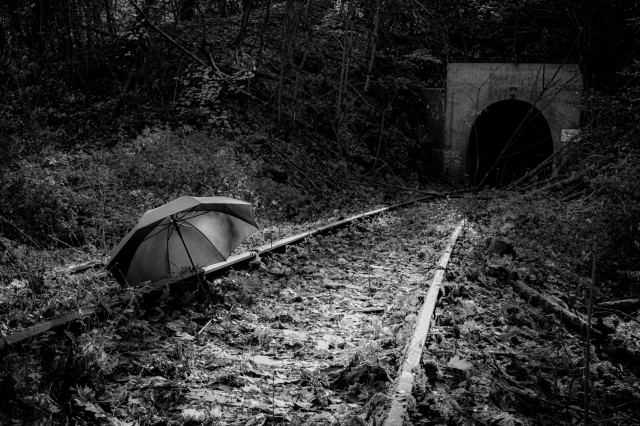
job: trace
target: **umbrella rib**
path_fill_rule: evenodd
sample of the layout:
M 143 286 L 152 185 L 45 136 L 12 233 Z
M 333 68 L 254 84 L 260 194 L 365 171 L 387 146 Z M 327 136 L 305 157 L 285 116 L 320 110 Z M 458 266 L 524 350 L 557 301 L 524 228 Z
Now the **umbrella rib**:
M 169 228 L 173 226 L 173 223 L 169 222 L 162 226 L 159 226 L 157 221 L 155 224 L 152 224 L 141 227 L 139 229 L 158 227 L 158 231 L 154 233 L 150 233 L 143 241 L 148 239 Z M 186 214 L 192 212 L 192 210 L 186 210 L 184 215 L 177 219 L 178 221 L 182 221 Z M 204 211 L 200 214 L 196 215 L 190 217 L 197 217 L 205 214 L 211 211 Z M 165 218 L 158 222 L 163 222 L 166 218 Z
M 246 218 L 240 216 L 232 212 L 215 210 L 202 210 L 201 209 L 202 213 L 191 217 L 195 217 L 213 212 L 217 212 L 223 214 L 233 217 L 247 223 L 249 223 L 251 226 L 258 227 L 248 222 Z M 178 212 L 173 215 L 168 215 L 178 217 L 180 218 L 177 220 L 182 220 L 188 214 L 192 212 L 198 211 L 200 210 L 195 210 L 195 205 L 194 207 Z M 151 224 L 138 228 L 141 229 L 158 226 L 156 224 L 167 218 L 164 218 L 154 224 Z
M 185 251 L 192 266 L 194 273 L 198 273 L 195 265 L 189 252 L 185 241 L 180 230 L 179 225 L 175 217 L 172 214 L 171 219 L 173 221 L 174 227 L 184 247 Z
M 149 239 L 171 227 L 174 226 L 173 223 L 169 222 L 162 226 L 155 224 L 148 225 L 140 228 L 138 229 L 157 227 L 157 232 L 152 232 L 147 235 L 144 239 L 143 241 L 145 241 Z M 196 217 L 209 212 L 207 211 L 202 212 L 204 213 L 197 215 L 191 217 Z M 178 219 L 179 221 L 183 220 L 184 216 L 186 216 L 186 214 L 181 217 L 183 218 Z M 189 210 L 184 213 L 192 212 Z M 166 218 L 161 221 L 159 222 L 161 222 L 166 219 Z
M 246 218 L 238 216 L 238 215 L 232 212 L 223 211 L 215 210 L 202 210 L 202 214 L 207 214 L 213 212 L 215 212 L 228 215 L 229 216 L 233 217 L 251 225 L 257 228 L 258 227 L 248 222 Z M 194 207 L 191 208 L 178 213 L 185 213 L 186 216 L 186 214 L 194 211 L 199 211 L 194 209 L 196 208 Z M 191 216 L 194 217 L 198 217 L 196 216 Z
M 188 219 L 184 219 L 188 214 L 193 212 L 197 210 L 191 209 L 182 211 L 175 214 L 176 220 L 177 221 L 187 220 Z M 212 212 L 211 210 L 204 210 L 200 213 L 192 216 L 190 217 L 196 217 Z M 183 214 L 180 216 L 178 215 Z
M 222 212 L 214 210 L 203 210 L 202 213 L 192 216 L 184 220 L 188 213 L 195 211 L 192 209 L 182 211 L 173 216 L 177 217 L 176 221 L 183 221 L 188 223 L 188 219 L 194 218 L 203 215 L 213 212 L 216 212 L 230 216 L 249 224 L 250 225 L 255 227 L 256 226 L 246 221 L 246 219 L 238 216 L 234 214 L 227 212 Z M 157 232 L 151 233 L 145 237 L 143 241 L 149 239 L 168 228 L 174 225 L 170 222 L 165 225 L 159 228 Z M 154 224 L 139 228 L 142 229 L 157 226 L 159 226 Z M 180 217 L 176 216 L 181 213 L 183 213 Z
M 164 231 L 172 226 L 172 225 L 173 224 L 169 223 L 164 226 L 157 226 L 157 232 L 151 232 L 141 241 L 145 241 L 155 236 Z M 146 227 L 143 227 L 139 229 L 143 229 Z M 149 227 L 153 226 L 151 225 L 147 226 Z

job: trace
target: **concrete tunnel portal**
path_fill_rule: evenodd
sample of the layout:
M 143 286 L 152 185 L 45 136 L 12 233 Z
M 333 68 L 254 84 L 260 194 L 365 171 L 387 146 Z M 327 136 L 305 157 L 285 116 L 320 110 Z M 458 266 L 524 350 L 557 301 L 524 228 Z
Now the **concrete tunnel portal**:
M 444 135 L 440 158 L 443 172 L 460 182 L 477 186 L 488 173 L 483 184 L 489 186 L 503 186 L 519 178 L 561 149 L 580 128 L 580 103 L 582 91 L 582 81 L 579 67 L 575 64 L 547 62 L 541 63 L 465 62 L 452 62 L 447 65 L 446 95 L 442 107 L 444 113 L 443 130 Z M 544 172 L 552 173 L 553 164 Z
M 526 172 L 535 168 L 547 158 L 553 154 L 553 141 L 550 128 L 546 120 L 540 111 L 528 102 L 514 99 L 510 99 L 492 103 L 480 113 L 471 128 L 466 156 L 466 173 L 470 184 L 475 185 L 482 183 L 489 186 L 498 187 L 503 186 L 523 176 Z M 551 172 L 549 167 L 546 172 Z

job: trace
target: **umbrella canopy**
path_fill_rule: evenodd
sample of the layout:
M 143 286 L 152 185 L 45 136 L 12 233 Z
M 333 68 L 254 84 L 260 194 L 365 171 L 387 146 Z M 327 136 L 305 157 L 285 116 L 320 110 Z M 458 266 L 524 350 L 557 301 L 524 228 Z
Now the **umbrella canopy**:
M 190 269 L 224 261 L 241 242 L 258 229 L 250 203 L 226 197 L 197 197 L 183 196 L 169 203 L 146 212 L 140 219 L 136 226 L 128 233 L 111 253 L 110 259 L 106 266 L 120 283 L 134 286 L 146 280 L 156 281 L 180 273 L 186 268 Z

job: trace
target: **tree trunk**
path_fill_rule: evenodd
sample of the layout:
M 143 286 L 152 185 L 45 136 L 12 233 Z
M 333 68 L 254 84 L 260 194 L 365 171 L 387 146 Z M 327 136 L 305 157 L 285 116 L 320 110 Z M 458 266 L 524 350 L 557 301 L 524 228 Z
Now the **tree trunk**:
M 310 37 L 309 14 L 312 0 L 307 0 L 305 8 L 305 14 L 303 23 L 303 27 L 305 32 L 305 36 L 303 44 L 305 47 L 301 61 L 296 72 L 296 78 L 291 105 L 292 114 L 291 115 L 291 126 L 295 125 L 295 120 L 299 90 L 302 80 L 302 74 L 308 55 L 308 49 L 307 49 Z
M 369 89 L 371 77 L 374 68 L 378 37 L 379 25 L 380 0 L 376 0 L 374 20 L 372 36 L 371 43 L 371 55 L 370 59 L 367 73 L 364 88 L 364 92 L 367 93 Z
M 281 64 L 280 75 L 277 94 L 277 123 L 279 127 L 282 123 L 282 117 L 283 113 L 282 108 L 282 99 L 284 88 L 284 81 L 289 55 L 291 45 L 294 34 L 293 28 L 295 0 L 287 0 L 286 5 L 285 21 L 283 28 L 283 38 L 281 52 Z
M 189 21 L 195 19 L 196 5 L 196 0 L 181 0 L 179 6 L 178 21 Z
M 4 51 L 8 46 L 8 40 L 6 34 L 7 34 L 1 21 L 0 22 L 0 49 Z
M 350 2 L 347 10 L 345 14 L 344 30 L 343 43 L 342 41 L 343 51 L 341 65 L 341 69 L 338 90 L 338 96 L 336 106 L 336 122 L 335 129 L 336 135 L 339 135 L 339 130 L 341 126 L 342 118 L 342 103 L 348 79 L 353 41 L 353 2 Z
M 261 58 L 265 42 L 264 37 L 269 21 L 270 17 L 271 4 L 271 0 L 266 0 L 264 6 L 265 10 L 265 14 L 260 34 L 260 41 L 258 57 Z
M 243 0 L 243 14 L 240 25 L 240 28 L 237 35 L 233 41 L 229 45 L 235 52 L 236 56 L 236 60 L 239 64 L 239 53 L 240 47 L 245 39 L 250 17 L 250 13 L 252 9 L 253 0 Z

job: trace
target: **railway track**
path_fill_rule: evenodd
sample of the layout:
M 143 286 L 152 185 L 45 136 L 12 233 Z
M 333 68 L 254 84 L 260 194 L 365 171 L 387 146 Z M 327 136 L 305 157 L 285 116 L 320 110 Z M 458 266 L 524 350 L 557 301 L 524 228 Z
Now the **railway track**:
M 119 292 L 114 296 L 105 299 L 102 295 L 98 296 L 101 300 L 99 304 L 91 303 L 85 303 L 68 313 L 56 318 L 25 327 L 17 332 L 11 332 L 6 335 L 0 336 L 0 351 L 9 347 L 22 344 L 47 332 L 71 328 L 83 330 L 107 319 L 112 309 L 116 309 L 130 303 L 132 298 L 137 298 L 141 300 L 144 307 L 152 306 L 167 298 L 191 297 L 197 290 L 198 278 L 195 273 L 188 271 L 183 274 L 133 289 L 125 294 Z M 284 238 L 273 240 L 273 235 L 269 236 L 270 242 L 256 248 L 231 257 L 224 262 L 205 266 L 199 270 L 198 276 L 211 278 L 225 273 L 236 268 L 245 268 L 251 260 L 262 255 L 270 255 L 278 252 L 311 236 L 322 235 L 360 220 L 427 200 L 440 198 L 442 195 L 436 193 L 414 200 L 408 201 L 394 205 L 380 208 L 319 226 Z M 103 266 L 102 262 L 94 260 L 67 268 L 63 271 L 68 274 L 72 274 Z M 21 274 L 9 278 L 19 278 Z
M 189 300 L 197 284 L 191 275 L 159 284 L 147 294 L 124 299 L 93 313 L 103 326 L 92 330 L 83 316 L 58 324 L 58 328 L 80 327 L 77 336 L 66 340 L 49 338 L 51 328 L 24 332 L 20 339 L 5 336 L 4 347 L 38 341 L 50 352 L 59 377 L 59 400 L 72 400 L 69 416 L 80 422 L 117 422 L 246 425 L 280 424 L 309 425 L 552 424 L 557 421 L 574 422 L 586 413 L 580 408 L 579 363 L 583 347 L 579 335 L 569 335 L 560 321 L 522 300 L 502 272 L 506 260 L 487 257 L 481 248 L 482 231 L 471 224 L 463 225 L 455 202 L 439 200 L 406 204 L 361 215 L 263 246 L 256 252 L 236 256 L 226 264 L 203 269 L 212 287 L 211 303 L 195 303 L 183 308 L 177 299 Z M 596 359 L 600 379 L 592 381 L 593 389 L 624 408 L 616 411 L 601 407 L 588 414 L 608 416 L 623 424 L 636 424 L 637 408 L 628 403 L 640 390 L 639 386 L 604 360 Z M 72 392 L 63 386 L 81 372 L 86 387 Z M 619 379 L 615 390 L 605 386 L 617 373 Z M 10 347 L 4 366 L 17 362 Z M 34 364 L 37 355 L 22 351 Z
M 249 270 L 232 271 L 217 279 L 211 272 L 223 269 L 221 265 L 204 269 L 212 283 L 215 305 L 171 314 L 169 299 L 159 299 L 161 306 L 146 311 L 143 317 L 133 320 L 111 308 L 103 327 L 80 334 L 79 340 L 91 337 L 94 356 L 108 353 L 109 365 L 94 365 L 114 383 L 127 383 L 129 397 L 149 390 L 180 394 L 181 409 L 198 416 L 217 407 L 211 415 L 230 424 L 245 424 L 253 418 L 271 418 L 309 420 L 357 418 L 372 406 L 364 396 L 375 391 L 384 393 L 393 382 L 395 364 L 402 356 L 403 339 L 410 334 L 417 306 L 427 290 L 426 282 L 435 271 L 433 267 L 458 219 L 451 216 L 449 209 L 437 202 L 377 210 L 274 243 L 262 248 L 262 256 L 255 253 L 237 256 L 230 263 L 250 262 Z M 4 339 L 5 349 L 47 334 L 57 322 L 59 327 L 68 327 L 80 318 L 67 317 Z M 112 400 L 119 385 L 113 385 L 113 395 L 107 390 L 103 396 L 120 408 L 126 401 Z M 96 415 L 118 418 L 126 413 L 107 410 Z M 354 394 L 353 384 L 361 384 L 362 394 Z M 120 370 L 139 374 L 118 375 Z M 326 410 L 316 413 L 318 405 Z M 177 378 L 191 377 L 183 382 Z

